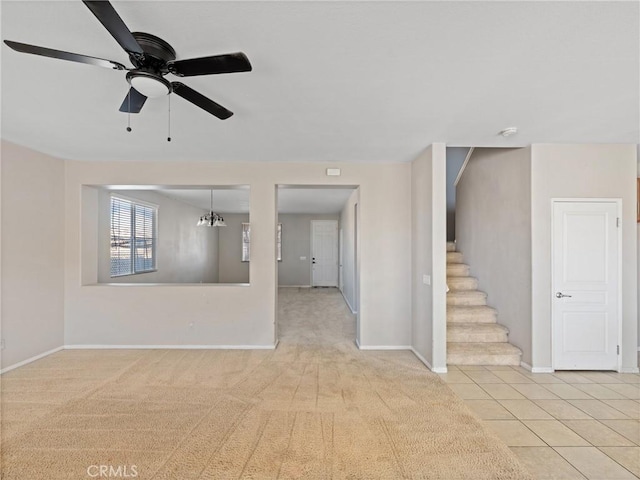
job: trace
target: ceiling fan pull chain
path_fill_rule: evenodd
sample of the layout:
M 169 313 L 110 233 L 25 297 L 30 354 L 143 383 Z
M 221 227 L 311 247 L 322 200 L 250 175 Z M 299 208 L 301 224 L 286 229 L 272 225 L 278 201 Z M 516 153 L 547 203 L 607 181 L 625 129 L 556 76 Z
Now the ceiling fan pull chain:
M 129 132 L 132 130 L 130 126 L 131 108 L 131 88 L 127 96 L 128 100 L 128 118 L 127 116 L 128 121 L 128 125 L 126 130 Z
M 168 134 L 167 141 L 170 142 L 171 140 L 171 135 L 170 130 L 171 124 L 170 120 L 171 110 L 170 101 L 171 95 L 170 93 L 167 95 L 168 99 Z

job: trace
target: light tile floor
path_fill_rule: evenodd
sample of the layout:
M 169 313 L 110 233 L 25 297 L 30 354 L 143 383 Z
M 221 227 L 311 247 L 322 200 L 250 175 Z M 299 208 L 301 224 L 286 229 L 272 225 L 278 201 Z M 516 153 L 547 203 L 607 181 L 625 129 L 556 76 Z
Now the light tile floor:
M 447 374 L 439 375 L 467 404 L 513 451 L 538 479 L 584 479 L 597 480 L 640 479 L 640 375 L 609 372 L 558 372 L 551 374 L 533 374 L 521 367 L 498 366 L 449 366 Z

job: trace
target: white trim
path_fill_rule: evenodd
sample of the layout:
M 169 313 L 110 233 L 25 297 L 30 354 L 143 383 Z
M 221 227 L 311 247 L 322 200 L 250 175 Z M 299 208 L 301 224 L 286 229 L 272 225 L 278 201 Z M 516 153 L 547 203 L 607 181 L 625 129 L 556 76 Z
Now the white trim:
M 207 349 L 214 350 L 264 350 L 275 349 L 278 344 L 274 344 L 270 345 L 66 345 L 64 349 L 74 350 L 79 349 L 184 349 L 203 350 Z
M 159 205 L 155 203 L 144 200 L 137 198 L 132 197 L 118 193 L 119 191 L 114 190 L 110 190 L 109 193 L 110 198 L 113 197 L 124 200 L 131 203 L 137 203 L 143 206 L 159 209 Z
M 521 360 L 520 365 L 523 369 L 524 368 L 532 373 L 553 373 L 556 371 L 551 367 L 534 367 L 522 361 Z
M 532 367 L 531 372 L 534 373 L 553 373 L 556 371 L 551 367 Z
M 355 341 L 355 343 L 358 349 L 362 349 L 361 348 L 358 338 L 356 338 Z
M 311 285 L 278 285 L 278 288 L 311 288 Z
M 344 292 L 340 291 L 341 295 L 342 295 L 345 302 L 349 308 L 352 314 L 357 314 L 358 312 L 352 307 L 347 298 L 344 294 Z
M 429 362 L 418 352 L 412 347 L 410 349 L 413 354 L 430 370 L 435 373 L 443 374 L 448 372 L 448 371 L 447 367 L 445 367 L 433 368 Z
M 454 186 L 457 186 L 461 178 L 474 151 L 475 147 L 471 147 L 462 165 L 454 182 Z
M 632 374 L 636 374 L 640 373 L 640 369 L 637 367 L 622 367 L 619 369 L 619 373 Z
M 62 350 L 66 347 L 61 346 L 32 357 L 22 361 L 0 370 L 0 374 L 3 374 L 7 372 L 17 368 L 28 364 Z
M 405 345 L 358 345 L 359 349 L 362 350 L 411 350 L 411 346 Z

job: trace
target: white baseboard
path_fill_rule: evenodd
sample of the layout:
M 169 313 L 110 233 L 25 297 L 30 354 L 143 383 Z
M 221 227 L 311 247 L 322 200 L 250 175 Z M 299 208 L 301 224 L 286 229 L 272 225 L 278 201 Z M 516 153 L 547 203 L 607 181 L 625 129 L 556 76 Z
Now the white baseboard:
M 278 285 L 278 288 L 311 288 L 311 285 Z
M 621 367 L 619 373 L 626 373 L 635 374 L 640 373 L 640 369 L 637 367 Z
M 433 368 L 429 362 L 418 352 L 412 347 L 410 347 L 411 352 L 430 370 L 435 373 L 447 373 L 448 371 L 447 366 L 443 367 Z
M 32 357 L 22 361 L 0 370 L 0 374 L 3 374 L 12 370 L 28 364 L 64 349 L 66 347 L 61 346 Z
M 521 367 L 527 369 L 525 370 L 531 371 L 532 369 L 531 365 L 528 364 L 522 361 L 521 360 L 520 365 Z
M 340 292 L 349 308 L 352 314 L 357 314 L 357 310 L 354 309 L 351 305 L 347 298 L 341 290 Z
M 555 371 L 555 369 L 551 367 L 532 367 L 531 372 L 534 373 L 554 373 Z
M 411 346 L 405 345 L 406 346 L 400 345 L 361 345 L 357 344 L 360 350 L 385 350 L 390 351 L 407 350 L 411 350 Z
M 360 349 L 360 343 L 357 337 L 355 340 L 356 347 L 359 349 Z
M 526 363 L 521 361 L 519 365 L 532 373 L 553 373 L 555 370 L 551 367 L 533 367 L 530 365 Z
M 203 350 L 207 349 L 212 350 L 248 350 L 271 349 L 275 349 L 278 344 L 264 345 L 101 345 L 95 344 L 97 345 L 67 345 L 63 348 L 71 350 L 78 349 L 184 349 Z

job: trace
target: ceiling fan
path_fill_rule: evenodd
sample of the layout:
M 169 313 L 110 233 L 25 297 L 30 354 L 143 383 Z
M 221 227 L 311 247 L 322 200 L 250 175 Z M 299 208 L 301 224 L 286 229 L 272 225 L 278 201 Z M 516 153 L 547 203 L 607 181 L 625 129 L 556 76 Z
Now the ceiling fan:
M 126 79 L 131 86 L 119 110 L 126 113 L 139 113 L 147 99 L 174 93 L 222 120 L 229 118 L 234 113 L 184 84 L 180 82 L 170 82 L 163 77 L 169 73 L 180 77 L 252 71 L 252 66 L 243 52 L 181 60 L 176 60 L 175 50 L 163 39 L 147 33 L 130 31 L 109 1 L 105 0 L 92 1 L 83 0 L 83 2 L 127 53 L 134 68 L 129 68 L 117 62 L 84 55 L 6 40 L 3 42 L 15 51 L 119 70 L 127 70 Z

